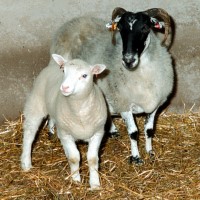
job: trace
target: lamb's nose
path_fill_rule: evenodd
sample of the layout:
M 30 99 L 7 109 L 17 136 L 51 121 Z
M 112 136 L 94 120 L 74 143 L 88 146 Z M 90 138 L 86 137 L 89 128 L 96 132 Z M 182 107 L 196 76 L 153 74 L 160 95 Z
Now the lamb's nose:
M 62 85 L 61 87 L 62 91 L 67 92 L 69 90 L 69 86 Z

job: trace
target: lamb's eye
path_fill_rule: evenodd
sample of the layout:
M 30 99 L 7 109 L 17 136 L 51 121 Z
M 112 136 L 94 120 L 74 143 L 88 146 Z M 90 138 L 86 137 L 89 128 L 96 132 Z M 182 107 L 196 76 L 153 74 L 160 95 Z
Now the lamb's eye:
M 87 77 L 87 74 L 83 74 L 82 77 L 85 78 Z

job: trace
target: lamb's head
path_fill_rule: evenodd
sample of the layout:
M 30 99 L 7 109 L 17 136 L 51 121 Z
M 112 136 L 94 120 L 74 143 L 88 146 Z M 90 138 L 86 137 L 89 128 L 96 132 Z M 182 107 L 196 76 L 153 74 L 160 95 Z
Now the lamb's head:
M 76 59 L 68 61 L 64 59 L 61 55 L 53 54 L 52 55 L 53 58 L 60 67 L 60 68 L 63 72 L 63 80 L 61 85 L 60 88 L 61 91 L 64 96 L 74 95 L 83 96 L 87 95 L 92 89 L 93 85 L 93 75 L 97 75 L 104 71 L 106 67 L 105 65 L 101 64 L 96 64 L 92 66 L 82 60 Z
M 170 17 L 167 12 L 162 9 L 158 9 L 156 8 L 137 13 L 129 12 L 122 8 L 115 8 L 112 15 L 112 28 L 114 32 L 116 28 L 120 32 L 122 40 L 123 45 L 122 58 L 122 62 L 125 67 L 130 70 L 134 69 L 138 64 L 141 56 L 143 52 L 147 49 L 150 42 L 150 36 L 149 34 L 152 28 L 161 29 L 165 27 L 165 35 L 162 43 L 164 43 L 167 38 L 169 32 L 170 22 Z M 165 22 L 159 22 L 160 19 Z

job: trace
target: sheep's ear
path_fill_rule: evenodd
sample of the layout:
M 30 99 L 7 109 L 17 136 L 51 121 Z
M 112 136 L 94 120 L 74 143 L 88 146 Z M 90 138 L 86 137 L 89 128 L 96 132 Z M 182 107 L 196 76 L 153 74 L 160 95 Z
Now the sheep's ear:
M 52 54 L 52 56 L 55 61 L 60 67 L 61 68 L 63 68 L 64 64 L 67 62 L 61 55 L 56 54 Z
M 102 73 L 106 68 L 106 66 L 102 64 L 95 64 L 95 65 L 90 67 L 91 69 L 92 74 L 96 74 L 95 75 Z
M 152 24 L 154 28 L 158 29 L 162 29 L 165 25 L 164 22 L 160 22 L 159 20 L 153 17 L 150 17 L 151 24 Z

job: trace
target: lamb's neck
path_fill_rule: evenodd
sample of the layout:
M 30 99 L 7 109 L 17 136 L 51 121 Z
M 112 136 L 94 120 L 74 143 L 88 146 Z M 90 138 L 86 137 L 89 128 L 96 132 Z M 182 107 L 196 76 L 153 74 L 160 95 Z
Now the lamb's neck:
M 67 98 L 67 103 L 74 109 L 79 109 L 77 110 L 84 109 L 84 107 L 87 107 L 91 105 L 93 100 L 96 93 L 95 89 L 93 88 L 87 93 L 86 93 L 79 95 L 72 95 Z

